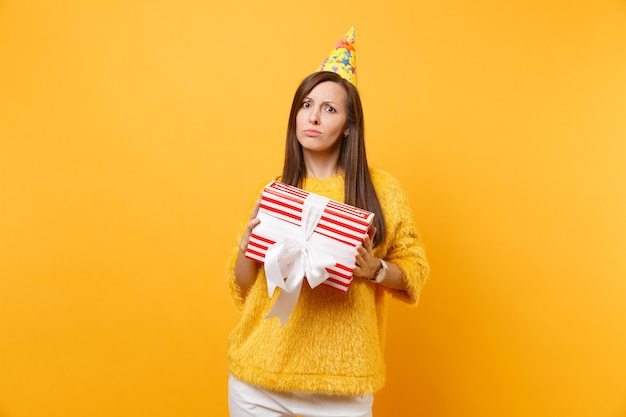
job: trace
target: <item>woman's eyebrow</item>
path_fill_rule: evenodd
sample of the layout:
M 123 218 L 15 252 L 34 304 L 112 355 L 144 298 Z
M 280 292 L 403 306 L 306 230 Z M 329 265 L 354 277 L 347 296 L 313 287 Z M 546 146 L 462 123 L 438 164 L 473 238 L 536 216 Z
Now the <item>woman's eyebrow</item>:
M 331 100 L 323 100 L 322 99 L 321 104 L 327 104 L 338 105 L 338 103 Z M 306 96 L 304 99 L 304 100 L 308 100 L 314 102 L 316 101 L 310 97 Z

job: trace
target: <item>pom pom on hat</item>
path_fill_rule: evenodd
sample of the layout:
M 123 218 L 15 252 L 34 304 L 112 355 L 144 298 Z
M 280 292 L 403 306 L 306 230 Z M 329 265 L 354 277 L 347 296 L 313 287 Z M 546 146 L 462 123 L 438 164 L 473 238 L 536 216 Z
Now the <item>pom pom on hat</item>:
M 338 74 L 356 87 L 357 85 L 356 62 L 355 39 L 355 34 L 354 27 L 353 25 L 321 64 L 319 71 L 330 71 Z

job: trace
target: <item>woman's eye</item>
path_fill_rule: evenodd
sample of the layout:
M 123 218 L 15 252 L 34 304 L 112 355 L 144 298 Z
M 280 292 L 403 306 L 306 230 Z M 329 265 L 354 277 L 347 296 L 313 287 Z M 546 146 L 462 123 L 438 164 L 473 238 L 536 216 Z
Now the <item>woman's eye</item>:
M 303 108 L 307 108 L 310 107 L 310 103 L 308 102 L 303 102 L 302 105 Z
M 333 112 L 336 110 L 331 106 L 326 106 L 325 109 L 328 112 Z

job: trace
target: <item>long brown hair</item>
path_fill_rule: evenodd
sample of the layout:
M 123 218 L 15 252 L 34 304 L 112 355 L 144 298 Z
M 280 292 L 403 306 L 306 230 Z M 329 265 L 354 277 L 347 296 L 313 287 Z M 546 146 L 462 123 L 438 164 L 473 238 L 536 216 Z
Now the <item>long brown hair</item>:
M 315 86 L 323 82 L 330 81 L 340 84 L 345 90 L 347 95 L 346 103 L 348 135 L 343 137 L 338 164 L 345 171 L 344 182 L 344 202 L 374 213 L 374 225 L 377 230 L 374 240 L 374 246 L 385 240 L 386 230 L 383 213 L 370 176 L 365 148 L 363 110 L 358 90 L 349 82 L 334 72 L 322 71 L 313 73 L 304 79 L 296 90 L 292 104 L 288 123 L 283 171 L 281 181 L 294 186 L 301 187 L 306 176 L 306 168 L 302 148 L 296 136 L 296 117 L 305 98 Z

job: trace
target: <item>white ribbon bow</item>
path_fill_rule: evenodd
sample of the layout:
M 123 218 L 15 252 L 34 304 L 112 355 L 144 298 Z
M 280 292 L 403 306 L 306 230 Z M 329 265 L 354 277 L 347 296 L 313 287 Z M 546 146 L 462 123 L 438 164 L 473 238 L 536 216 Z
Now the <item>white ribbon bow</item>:
M 316 287 L 326 280 L 329 276 L 326 268 L 336 265 L 336 261 L 333 256 L 315 250 L 308 242 L 321 218 L 328 199 L 314 194 L 310 194 L 305 200 L 302 213 L 301 236 L 292 238 L 286 238 L 270 246 L 266 252 L 264 263 L 269 295 L 271 298 L 277 286 L 283 290 L 266 318 L 278 316 L 282 325 L 285 324 L 297 302 L 305 276 L 312 289 Z

